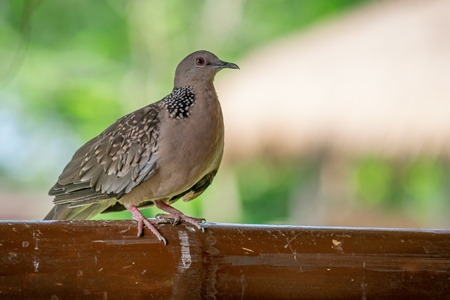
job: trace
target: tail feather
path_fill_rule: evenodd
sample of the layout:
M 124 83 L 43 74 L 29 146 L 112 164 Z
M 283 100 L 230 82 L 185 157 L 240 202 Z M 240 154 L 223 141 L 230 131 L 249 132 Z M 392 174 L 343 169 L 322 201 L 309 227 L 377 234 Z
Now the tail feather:
M 58 204 L 54 206 L 46 216 L 43 220 L 83 220 L 90 219 L 96 215 L 101 213 L 116 203 L 117 199 L 110 199 L 112 200 L 101 201 L 88 205 L 73 207 L 70 206 L 70 204 Z

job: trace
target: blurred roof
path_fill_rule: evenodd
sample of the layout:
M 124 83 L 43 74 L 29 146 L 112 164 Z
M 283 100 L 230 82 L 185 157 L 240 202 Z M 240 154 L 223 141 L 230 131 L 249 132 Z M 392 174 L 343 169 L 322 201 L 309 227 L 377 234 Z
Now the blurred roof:
M 417 154 L 448 155 L 450 148 L 450 1 L 406 1 L 383 1 L 360 7 L 351 12 L 258 50 L 239 63 L 241 72 L 226 75 L 218 84 L 226 125 L 226 158 L 245 158 L 263 152 L 292 156 L 298 156 L 322 149 L 354 154 L 365 152 L 391 156 Z

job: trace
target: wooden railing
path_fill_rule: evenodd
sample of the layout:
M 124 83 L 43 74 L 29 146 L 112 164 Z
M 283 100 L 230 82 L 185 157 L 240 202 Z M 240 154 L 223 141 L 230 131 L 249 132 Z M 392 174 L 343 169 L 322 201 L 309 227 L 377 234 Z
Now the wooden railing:
M 450 230 L 419 230 L 251 225 L 205 223 L 205 234 L 185 224 L 175 226 L 163 225 L 158 227 L 169 242 L 166 247 L 147 231 L 145 236 L 136 238 L 136 222 L 130 221 L 1 221 L 0 226 L 0 299 L 450 299 Z

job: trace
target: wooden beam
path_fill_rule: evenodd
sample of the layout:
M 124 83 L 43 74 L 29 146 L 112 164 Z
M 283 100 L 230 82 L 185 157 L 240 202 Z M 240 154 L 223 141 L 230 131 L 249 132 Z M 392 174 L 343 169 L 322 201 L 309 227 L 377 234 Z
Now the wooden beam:
M 161 299 L 165 298 L 180 299 L 300 299 L 442 299 L 450 297 L 450 230 L 377 229 L 216 224 L 205 223 L 205 234 L 188 225 L 164 225 L 158 226 L 169 243 L 166 247 L 147 231 L 145 236 L 136 238 L 136 223 L 132 221 L 1 221 L 0 226 L 0 299 Z

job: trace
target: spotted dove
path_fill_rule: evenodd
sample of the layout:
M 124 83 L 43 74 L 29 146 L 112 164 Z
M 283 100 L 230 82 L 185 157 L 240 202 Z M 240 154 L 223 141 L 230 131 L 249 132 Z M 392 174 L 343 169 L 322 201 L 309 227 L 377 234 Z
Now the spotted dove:
M 74 220 L 89 219 L 100 213 L 124 210 L 129 210 L 138 224 L 138 236 L 142 235 L 144 225 L 154 233 L 158 239 L 166 244 L 166 240 L 154 225 L 165 222 L 177 223 L 181 221 L 189 223 L 202 230 L 201 219 L 189 217 L 170 205 L 181 198 L 185 201 L 189 201 L 200 195 L 211 183 L 220 165 L 224 144 L 224 127 L 221 107 L 213 83 L 216 73 L 225 68 L 238 69 L 238 65 L 220 60 L 213 53 L 206 51 L 196 51 L 182 60 L 176 68 L 174 87 L 171 93 L 159 101 L 135 111 L 119 119 L 100 134 L 89 141 L 77 150 L 48 194 L 54 197 L 54 206 L 44 219 L 63 220 Z M 147 219 L 138 209 L 153 205 L 166 212 L 155 219 Z

